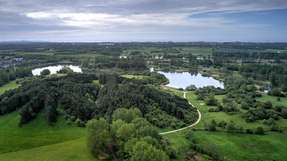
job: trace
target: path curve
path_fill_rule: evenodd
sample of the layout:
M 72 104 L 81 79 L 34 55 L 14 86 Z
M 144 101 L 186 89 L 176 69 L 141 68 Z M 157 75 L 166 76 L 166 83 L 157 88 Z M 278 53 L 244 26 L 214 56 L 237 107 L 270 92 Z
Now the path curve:
M 201 120 L 201 113 L 197 107 L 198 116 L 198 120 L 194 123 L 188 126 L 178 129 L 165 132 L 159 133 L 160 135 L 164 135 L 177 132 L 190 128 L 196 126 Z M 183 95 L 186 100 L 186 92 L 184 92 L 184 95 Z M 191 104 L 192 103 L 188 101 L 188 102 L 191 106 L 197 108 Z

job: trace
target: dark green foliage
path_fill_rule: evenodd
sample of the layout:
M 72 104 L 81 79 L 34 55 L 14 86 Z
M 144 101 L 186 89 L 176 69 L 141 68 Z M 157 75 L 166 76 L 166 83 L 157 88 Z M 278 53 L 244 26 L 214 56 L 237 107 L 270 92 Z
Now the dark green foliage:
M 35 80 L 33 81 L 24 83 L 21 87 L 13 92 L 9 92 L 4 94 L 0 96 L 0 106 L 1 114 L 8 113 L 20 108 L 20 124 L 24 124 L 35 118 L 37 114 L 43 109 L 45 109 L 46 118 L 49 123 L 55 122 L 58 112 L 56 111 L 61 111 L 62 114 L 69 115 L 84 121 L 91 119 L 95 110 L 95 103 L 93 103 L 97 96 L 99 89 L 100 88 L 90 83 L 89 82 L 96 78 L 95 76 L 83 75 L 72 75 L 65 77 L 59 77 L 44 79 Z
M 123 160 L 142 161 L 140 160 L 151 161 L 166 161 L 170 160 L 169 156 L 174 156 L 170 147 L 169 143 L 160 136 L 155 128 L 146 120 L 138 115 L 138 111 L 134 109 L 122 109 L 120 108 L 115 111 L 113 121 L 110 125 L 105 119 L 92 120 L 88 122 L 88 146 L 92 154 L 96 157 L 104 159 Z M 127 122 L 122 120 L 127 120 Z
M 145 115 L 146 119 L 154 125 L 158 126 L 156 127 L 164 128 L 168 127 L 175 128 L 179 128 L 185 125 L 185 123 L 176 118 L 169 115 L 165 112 L 159 109 L 159 108 L 155 108 L 153 109 Z
M 212 120 L 211 122 L 205 125 L 205 129 L 209 131 L 216 131 L 217 129 L 216 128 L 217 124 L 215 120 Z
M 192 108 L 185 99 L 172 95 L 168 93 L 165 93 L 151 86 L 143 85 L 139 82 L 124 82 L 120 84 L 110 85 L 104 86 L 100 91 L 97 101 L 97 109 L 98 113 L 103 114 L 107 114 L 108 118 L 111 114 L 111 112 L 118 108 L 125 107 L 134 107 L 139 109 L 144 115 L 150 112 L 155 108 L 158 108 L 168 114 L 186 123 L 190 123 L 195 121 L 197 119 L 198 115 L 195 108 Z
M 73 73 L 73 70 L 67 66 L 64 66 L 61 70 L 56 73 L 65 74 L 69 74 Z
M 280 115 L 285 119 L 287 119 L 287 109 L 285 108 L 281 110 Z
M 51 123 L 55 122 L 58 115 L 64 115 L 67 120 L 74 122 L 78 119 L 76 123 L 80 126 L 84 126 L 87 121 L 96 116 L 98 117 L 103 116 L 107 117 L 109 122 L 111 120 L 113 111 L 122 107 L 135 107 L 135 115 L 141 113 L 144 115 L 151 116 L 155 108 L 162 112 L 160 113 L 169 116 L 165 119 L 157 120 L 162 122 L 152 122 L 160 126 L 169 126 L 165 123 L 166 119 L 172 121 L 170 126 L 176 127 L 185 125 L 183 123 L 193 123 L 198 117 L 195 108 L 192 108 L 185 99 L 163 92 L 153 87 L 139 81 L 130 81 L 113 74 L 101 74 L 97 75 L 89 74 L 71 74 L 59 77 L 40 78 L 24 83 L 16 90 L 8 92 L 0 96 L 0 114 L 5 114 L 20 109 L 21 120 L 20 124 L 24 124 L 35 118 L 38 113 L 44 109 L 45 114 L 48 122 Z M 102 88 L 98 85 L 92 83 L 93 80 L 100 80 Z M 133 117 L 127 118 L 128 123 Z M 115 115 L 115 117 L 121 117 Z
M 216 106 L 218 103 L 217 98 L 216 100 L 214 96 L 207 96 L 209 97 L 205 98 L 205 101 L 206 105 L 211 106 Z
M 255 134 L 262 135 L 265 133 L 264 129 L 261 127 L 257 127 L 255 131 L 254 132 Z
M 43 76 L 50 75 L 50 73 L 51 73 L 49 69 L 44 69 L 43 72 L 42 70 L 40 74 Z
M 268 110 L 261 108 L 256 108 L 258 109 L 253 109 L 248 111 L 245 115 L 246 121 L 251 122 L 255 122 L 253 121 L 260 120 L 269 119 L 271 118 L 277 120 L 279 119 L 278 113 L 273 110 Z
M 17 78 L 23 78 L 28 76 L 32 76 L 32 73 L 30 68 L 22 67 L 21 68 L 5 69 L 0 69 L 0 86 L 1 86 L 9 82 L 10 81 L 15 80 Z
M 274 96 L 280 97 L 284 97 L 285 95 L 279 88 L 275 88 L 268 92 L 269 95 Z

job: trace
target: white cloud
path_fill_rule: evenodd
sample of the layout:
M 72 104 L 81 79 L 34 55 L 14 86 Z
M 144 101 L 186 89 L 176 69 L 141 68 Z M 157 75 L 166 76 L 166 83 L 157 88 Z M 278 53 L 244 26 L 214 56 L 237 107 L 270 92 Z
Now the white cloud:
M 122 15 L 102 13 L 84 13 L 62 12 L 64 13 L 58 12 L 32 12 L 24 15 L 30 18 L 37 20 L 56 20 L 64 25 L 68 26 L 88 28 L 93 27 L 107 27 L 130 26 L 175 26 L 196 27 L 219 27 L 228 22 L 222 18 L 191 18 L 186 14 L 142 14 Z

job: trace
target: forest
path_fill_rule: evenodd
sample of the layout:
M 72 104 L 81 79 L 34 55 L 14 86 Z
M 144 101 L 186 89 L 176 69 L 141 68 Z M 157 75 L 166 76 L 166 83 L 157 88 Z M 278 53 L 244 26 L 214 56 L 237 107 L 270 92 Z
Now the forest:
M 238 160 L 274 160 L 283 161 L 286 156 L 287 104 L 287 72 L 285 67 L 286 61 L 287 45 L 283 43 L 211 43 L 205 42 L 175 43 L 171 42 L 159 43 L 0 43 L 0 57 L 7 59 L 23 58 L 23 63 L 11 63 L 0 68 L 0 139 L 0 160 L 7 161 L 13 160 L 26 161 L 43 160 L 66 161 L 96 161 L 103 160 L 158 161 L 225 160 L 229 161 Z M 217 81 L 223 84 L 223 88 L 211 86 L 198 87 L 194 84 L 190 84 L 184 88 L 173 87 L 169 86 L 174 80 L 160 73 L 164 72 L 171 74 L 178 74 L 175 80 L 180 83 L 184 83 L 179 74 L 187 71 L 188 75 L 184 81 L 200 77 Z M 70 66 L 77 66 L 81 71 L 76 73 Z M 38 75 L 33 75 L 33 71 L 42 69 Z M 54 71 L 58 65 L 63 67 Z M 202 80 L 201 84 L 207 83 Z

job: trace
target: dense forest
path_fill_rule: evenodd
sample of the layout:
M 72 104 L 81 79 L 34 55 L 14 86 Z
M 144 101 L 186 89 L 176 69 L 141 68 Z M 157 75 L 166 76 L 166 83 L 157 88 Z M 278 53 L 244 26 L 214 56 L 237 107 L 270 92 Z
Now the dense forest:
M 0 96 L 0 114 L 7 114 L 18 109 L 21 117 L 19 125 L 27 123 L 36 117 L 39 112 L 44 111 L 48 122 L 51 123 L 55 122 L 59 114 L 64 116 L 67 120 L 75 121 L 82 126 L 89 120 L 96 117 L 106 117 L 109 121 L 114 110 L 124 107 L 127 108 L 138 108 L 143 114 L 149 120 L 159 127 L 171 127 L 175 128 L 195 121 L 198 117 L 195 109 L 191 107 L 185 99 L 163 92 L 150 85 L 146 85 L 144 82 L 140 81 L 125 79 L 116 75 L 106 74 L 68 74 L 67 76 L 46 78 L 42 77 L 28 82 L 24 82 L 20 88 L 7 92 Z M 97 79 L 99 83 L 93 83 Z M 158 116 L 158 120 L 153 120 L 157 118 Z

